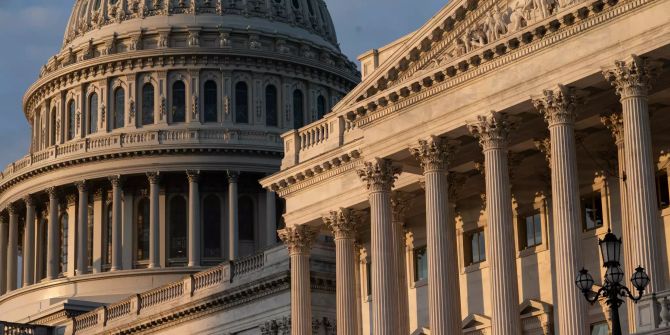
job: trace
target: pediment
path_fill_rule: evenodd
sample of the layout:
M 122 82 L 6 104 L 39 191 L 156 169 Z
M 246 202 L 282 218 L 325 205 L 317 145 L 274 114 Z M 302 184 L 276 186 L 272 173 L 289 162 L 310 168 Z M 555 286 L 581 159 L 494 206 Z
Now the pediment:
M 421 327 L 415 330 L 415 331 L 410 334 L 412 335 L 429 335 L 431 334 L 429 329 Z
M 553 305 L 538 300 L 526 299 L 520 306 L 520 314 L 523 315 L 551 314 L 553 309 Z
M 463 320 L 462 325 L 462 329 L 474 329 L 490 327 L 491 325 L 491 320 L 489 317 L 479 314 L 470 314 Z

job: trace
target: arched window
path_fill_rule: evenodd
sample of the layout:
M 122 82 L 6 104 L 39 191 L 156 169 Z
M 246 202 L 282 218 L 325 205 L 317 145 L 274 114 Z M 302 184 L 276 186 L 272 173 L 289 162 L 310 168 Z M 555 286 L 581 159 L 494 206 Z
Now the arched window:
M 239 199 L 238 208 L 239 220 L 238 218 L 239 230 L 239 239 L 246 241 L 254 241 L 254 224 L 255 220 L 253 200 L 250 197 L 246 196 Z
M 203 202 L 203 257 L 208 258 L 217 258 L 221 257 L 221 205 L 219 197 L 214 195 L 208 195 Z
M 144 197 L 138 202 L 137 209 L 137 214 L 135 223 L 136 239 L 136 261 L 149 260 L 150 222 L 149 223 L 150 216 L 150 207 L 148 198 Z
M 74 139 L 75 135 L 76 119 L 75 121 L 76 115 L 76 109 L 74 100 L 71 100 L 68 104 L 68 114 L 67 135 L 67 140 L 70 140 Z
M 277 107 L 278 103 L 277 90 L 274 85 L 267 85 L 265 94 L 266 108 L 266 125 L 275 127 L 278 126 L 278 112 L 277 114 L 278 109 Z
M 53 107 L 50 118 L 50 145 L 52 146 L 56 144 L 56 135 L 57 137 L 56 130 L 56 125 L 57 111 L 56 107 Z
M 123 88 L 119 87 L 114 92 L 114 116 L 112 120 L 113 124 L 111 128 L 116 129 L 124 127 L 125 123 L 125 92 Z
M 177 81 L 173 84 L 172 91 L 172 122 L 185 122 L 186 112 L 186 92 L 185 85 L 183 81 Z
M 217 86 L 216 82 L 210 80 L 205 83 L 204 88 L 204 122 L 218 122 L 218 107 L 217 100 L 218 102 Z
M 98 119 L 98 97 L 97 93 L 93 93 L 89 98 L 89 109 L 88 126 L 89 134 L 93 134 L 97 132 L 98 126 L 97 127 Z
M 175 196 L 170 200 L 169 207 L 169 258 L 174 259 L 180 259 L 182 260 L 187 258 L 187 214 L 188 216 L 186 201 L 182 196 Z
M 246 82 L 238 82 L 235 87 L 235 123 L 249 123 L 249 117 L 248 88 Z
M 154 123 L 154 86 L 150 83 L 146 83 L 142 88 L 142 125 L 149 125 Z
M 323 118 L 326 113 L 326 100 L 323 95 L 319 95 L 317 98 L 317 119 L 319 119 Z
M 304 126 L 304 100 L 302 91 L 296 89 L 293 93 L 293 98 L 294 120 L 294 129 L 300 128 Z
M 68 220 L 69 220 L 67 212 L 66 212 L 61 215 L 59 222 L 60 240 L 59 246 L 60 248 L 60 263 L 59 261 L 60 267 L 59 272 L 63 273 L 67 271 L 68 261 Z

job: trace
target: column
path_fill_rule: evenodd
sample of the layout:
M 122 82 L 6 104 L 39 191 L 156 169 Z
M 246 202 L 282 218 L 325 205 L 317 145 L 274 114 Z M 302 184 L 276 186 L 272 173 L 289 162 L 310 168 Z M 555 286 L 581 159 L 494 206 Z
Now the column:
M 276 203 L 276 193 L 270 190 L 266 190 L 266 218 L 267 216 L 266 225 L 266 247 L 269 247 L 275 245 L 277 241 L 277 226 Z
M 586 310 L 585 300 L 580 291 L 575 287 L 574 280 L 580 267 L 583 263 L 581 241 L 582 225 L 580 217 L 579 183 L 578 176 L 574 126 L 576 114 L 576 98 L 573 91 L 560 85 L 556 90 L 544 90 L 543 96 L 533 101 L 535 106 L 543 116 L 548 125 L 550 133 L 550 156 L 552 195 L 552 207 L 555 245 L 553 254 L 556 268 L 556 291 L 557 297 L 555 302 L 558 318 L 557 323 L 560 334 L 587 334 L 588 323 Z
M 76 253 L 76 275 L 82 275 L 88 273 L 88 189 L 85 181 L 82 181 L 75 183 L 78 191 L 78 212 L 77 233 L 76 235 L 77 239 L 76 243 L 77 248 Z
M 288 249 L 290 258 L 291 284 L 291 335 L 312 335 L 311 285 L 310 274 L 310 252 L 317 235 L 317 230 L 307 226 L 302 225 L 300 226 L 288 227 L 278 232 L 281 239 L 286 245 Z
M 624 131 L 623 118 L 620 113 L 614 113 L 608 116 L 601 116 L 602 123 L 612 132 L 617 148 L 618 176 L 619 180 L 619 188 L 621 215 L 623 253 L 625 278 L 630 278 L 635 268 L 635 266 L 632 260 L 631 239 L 630 227 L 628 221 L 627 192 L 625 178 L 625 150 L 623 133 Z M 635 307 L 628 305 L 626 307 L 628 323 L 629 333 L 635 333 Z
M 194 170 L 187 170 L 186 172 L 189 183 L 189 213 L 188 220 L 189 237 L 188 248 L 189 252 L 188 259 L 188 266 L 191 267 L 200 266 L 200 250 L 201 248 L 200 243 L 201 239 L 200 210 L 200 200 L 199 187 L 200 171 Z
M 397 291 L 398 295 L 398 313 L 399 327 L 401 334 L 410 334 L 409 313 L 409 300 L 406 253 L 405 224 L 405 214 L 409 206 L 410 198 L 409 194 L 398 192 L 394 192 L 391 199 L 392 211 L 392 227 L 394 238 L 394 248 L 396 251 L 396 258 L 395 262 L 398 267 L 398 287 Z
M 17 284 L 18 240 L 18 210 L 15 204 L 9 204 L 7 208 L 9 215 L 9 221 L 7 245 L 8 249 L 7 250 L 7 288 L 6 293 L 17 289 Z
M 235 171 L 228 171 L 229 193 L 228 195 L 229 205 L 228 211 L 229 217 L 229 244 L 228 242 L 229 250 L 229 260 L 234 260 L 238 258 L 239 225 L 238 216 L 238 186 L 239 172 Z
M 646 292 L 654 293 L 664 289 L 664 275 L 662 271 L 661 258 L 658 253 L 660 246 L 658 239 L 659 234 L 658 209 L 656 199 L 655 180 L 650 123 L 648 107 L 648 95 L 651 87 L 652 71 L 651 67 L 647 61 L 635 56 L 625 61 L 617 61 L 614 67 L 603 72 L 606 79 L 611 82 L 621 99 L 624 131 L 624 137 L 626 188 L 635 191 L 627 193 L 628 221 L 631 238 L 630 238 L 633 266 L 639 265 L 645 268 L 651 280 Z
M 121 247 L 122 241 L 122 183 L 120 175 L 108 177 L 112 186 L 112 258 L 111 271 L 123 270 L 122 259 L 122 251 Z
M 355 274 L 357 261 L 355 246 L 356 229 L 358 222 L 357 214 L 353 211 L 348 209 L 341 209 L 337 211 L 331 211 L 329 216 L 323 218 L 325 224 L 332 230 L 335 239 L 336 253 L 336 289 L 337 329 L 338 335 L 358 335 L 357 323 L 358 317 L 357 311 L 359 307 L 357 304 L 356 278 Z
M 46 279 L 51 280 L 58 278 L 60 255 L 60 236 L 58 212 L 59 205 L 58 202 L 58 193 L 55 187 L 51 187 L 46 190 L 49 197 L 49 217 L 47 231 L 47 270 Z
M 26 215 L 24 227 L 23 257 L 23 287 L 34 284 L 34 271 L 35 257 L 34 246 L 35 234 L 34 225 L 36 213 L 34 199 L 32 196 L 28 195 L 24 199 L 26 207 Z
M 448 193 L 447 168 L 452 150 L 445 139 L 435 137 L 428 140 L 419 140 L 419 146 L 410 150 L 413 156 L 420 162 L 424 172 L 425 182 L 426 216 L 426 230 L 428 265 L 428 286 L 429 316 L 431 333 L 438 334 L 462 334 L 462 324 L 460 308 L 460 300 L 458 272 L 451 272 L 450 264 L 457 262 L 456 256 L 452 251 L 456 241 L 455 223 L 450 222 Z M 511 225 L 506 228 L 511 229 Z
M 4 215 L 0 215 L 0 296 L 4 294 L 7 290 L 7 276 L 3 274 L 8 273 L 7 260 L 8 243 L 7 239 L 8 229 L 8 225 L 6 217 Z
M 44 243 L 47 243 L 43 238 L 45 231 L 45 225 L 46 219 L 48 215 L 46 210 L 42 210 L 38 215 L 34 223 L 35 229 L 35 238 L 33 242 L 34 250 L 35 250 L 34 283 L 38 283 L 45 277 L 44 271 L 43 264 L 45 264 L 45 257 L 46 249 Z
M 515 247 L 511 192 L 508 163 L 508 137 L 510 126 L 504 114 L 492 111 L 491 114 L 479 116 L 477 121 L 467 125 L 469 130 L 479 141 L 485 157 L 486 210 L 487 214 L 488 230 L 489 254 L 487 258 L 490 266 L 491 303 L 492 313 L 491 318 L 492 334 L 501 335 L 521 334 Z M 426 177 L 427 194 L 429 183 Z M 569 332 L 565 333 L 560 334 L 574 334 Z
M 159 172 L 148 172 L 147 175 L 150 186 L 150 243 L 149 268 L 156 268 L 160 267 L 159 252 L 160 252 L 159 247 L 160 243 L 159 238 L 159 205 L 160 177 Z
M 366 184 L 369 195 L 371 222 L 371 244 L 372 300 L 372 327 L 376 335 L 392 335 L 399 334 L 399 324 L 397 316 L 398 297 L 397 292 L 397 267 L 395 261 L 394 238 L 392 224 L 391 191 L 400 169 L 393 166 L 391 161 L 387 159 L 377 159 L 373 162 L 366 162 L 364 168 L 358 171 L 359 178 Z

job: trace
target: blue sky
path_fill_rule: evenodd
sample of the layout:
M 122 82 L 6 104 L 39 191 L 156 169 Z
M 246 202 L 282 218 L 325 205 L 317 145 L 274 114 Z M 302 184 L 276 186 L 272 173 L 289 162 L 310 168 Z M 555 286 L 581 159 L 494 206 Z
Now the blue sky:
M 30 132 L 29 127 L 23 115 L 21 105 L 24 92 L 36 79 L 40 68 L 50 57 L 57 53 L 61 45 L 65 25 L 75 0 L 0 0 L 0 82 L 0 114 L 2 118 L 0 125 L 0 170 L 10 163 L 24 156 L 28 151 Z M 336 25 L 338 36 L 343 52 L 353 60 L 360 54 L 367 50 L 382 46 L 418 28 L 446 4 L 447 0 L 326 0 Z

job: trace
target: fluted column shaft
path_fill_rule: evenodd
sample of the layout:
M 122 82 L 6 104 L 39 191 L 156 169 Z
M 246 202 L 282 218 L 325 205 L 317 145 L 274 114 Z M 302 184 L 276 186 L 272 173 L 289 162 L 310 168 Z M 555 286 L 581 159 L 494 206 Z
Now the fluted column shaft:
M 374 163 L 367 162 L 365 169 L 357 171 L 362 180 L 368 185 L 371 222 L 371 246 L 370 251 L 372 259 L 371 267 L 372 277 L 372 328 L 374 334 L 385 335 L 392 335 L 399 334 L 397 285 L 398 287 L 396 256 L 394 240 L 391 203 L 391 192 L 396 176 L 400 171 L 392 166 L 391 161 L 387 160 L 378 160 Z
M 187 171 L 187 174 L 189 182 L 189 219 L 188 223 L 189 237 L 188 248 L 189 252 L 188 259 L 188 267 L 200 266 L 201 256 L 201 236 L 200 213 L 200 196 L 199 187 L 200 171 Z
M 560 334 L 588 334 L 588 324 L 585 300 L 581 293 L 575 286 L 574 281 L 580 267 L 583 263 L 581 241 L 582 225 L 580 217 L 580 209 L 579 186 L 574 125 L 576 113 L 576 97 L 571 89 L 560 85 L 556 90 L 545 90 L 542 97 L 534 101 L 535 106 L 544 117 L 550 132 L 550 156 L 552 195 L 552 208 L 554 227 L 554 258 L 556 269 L 556 306 L 558 317 L 557 323 Z
M 121 176 L 113 176 L 109 178 L 112 185 L 112 258 L 111 271 L 123 270 L 122 257 L 122 191 Z
M 228 196 L 229 232 L 229 240 L 228 244 L 229 250 L 229 259 L 234 260 L 238 258 L 239 246 L 238 247 L 239 235 L 238 204 L 238 187 L 239 173 L 235 171 L 228 171 L 229 192 Z
M 17 289 L 18 244 L 18 214 L 15 203 L 8 206 L 9 217 L 9 221 L 7 245 L 7 288 L 6 293 Z
M 4 274 L 8 273 L 7 262 L 7 256 L 8 246 L 7 239 L 8 229 L 8 225 L 7 221 L 3 215 L 0 218 L 0 296 L 4 294 L 7 290 L 7 276 Z
M 160 267 L 159 232 L 159 197 L 160 185 L 159 187 L 160 177 L 158 172 L 151 172 L 147 174 L 150 187 L 150 232 L 149 263 L 148 268 L 156 268 Z
M 659 229 L 659 219 L 655 183 L 655 169 L 653 156 L 648 101 L 648 93 L 651 87 L 652 73 L 653 69 L 646 60 L 633 56 L 629 60 L 616 62 L 615 67 L 604 72 L 605 77 L 615 86 L 621 101 L 624 131 L 624 137 L 626 188 L 633 191 L 627 193 L 628 216 L 631 239 L 632 258 L 633 264 L 641 266 L 645 268 L 651 280 L 646 290 L 647 293 L 654 293 L 664 289 L 664 275 L 660 256 Z
M 491 303 L 492 313 L 491 317 L 492 335 L 517 335 L 521 334 L 519 303 L 514 237 L 511 191 L 508 162 L 508 133 L 510 128 L 503 114 L 494 112 L 488 116 L 481 116 L 477 122 L 469 125 L 471 132 L 479 139 L 485 158 L 486 207 L 488 227 L 489 254 L 487 258 L 490 267 Z
M 338 335 L 358 335 L 357 314 L 358 307 L 356 296 L 356 279 L 355 275 L 357 260 L 355 248 L 355 237 L 358 220 L 355 212 L 347 209 L 339 209 L 341 210 L 331 212 L 328 217 L 324 217 L 324 221 L 328 227 L 332 230 L 335 238 L 336 254 L 336 287 L 337 331 Z
M 398 267 L 398 290 L 398 313 L 399 329 L 402 335 L 410 333 L 409 300 L 407 269 L 404 215 L 408 206 L 408 195 L 396 193 L 392 197 L 392 201 L 393 221 L 392 228 L 394 236 L 394 248 L 396 251 L 396 257 L 395 262 Z
M 82 275 L 88 273 L 88 197 L 88 190 L 85 182 L 82 181 L 76 184 L 78 191 L 78 214 L 77 231 L 76 270 L 76 275 Z
M 279 232 L 279 236 L 286 245 L 289 251 L 291 266 L 291 335 L 312 335 L 311 285 L 310 274 L 310 251 L 317 234 L 315 230 L 307 226 L 295 226 L 283 230 Z
M 35 209 L 35 204 L 33 198 L 29 196 L 25 197 L 26 211 L 26 217 L 24 227 L 23 257 L 23 287 L 34 284 L 35 244 L 35 218 L 36 214 Z

